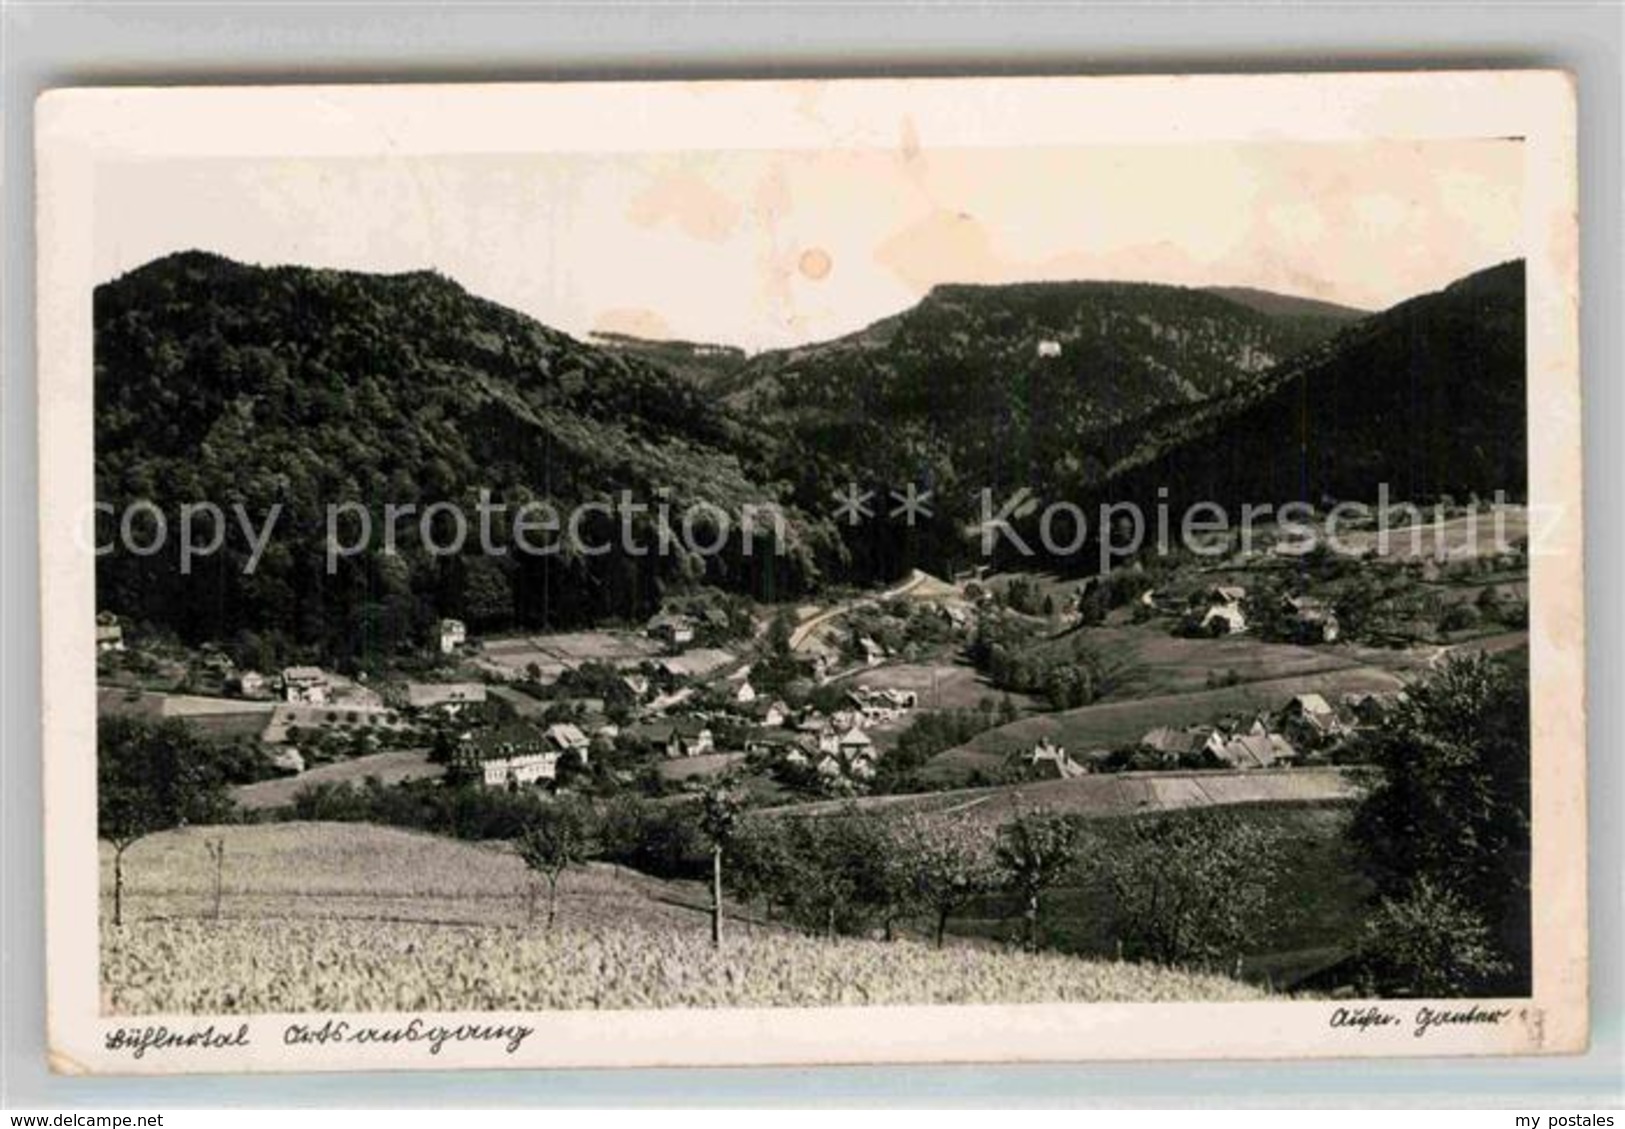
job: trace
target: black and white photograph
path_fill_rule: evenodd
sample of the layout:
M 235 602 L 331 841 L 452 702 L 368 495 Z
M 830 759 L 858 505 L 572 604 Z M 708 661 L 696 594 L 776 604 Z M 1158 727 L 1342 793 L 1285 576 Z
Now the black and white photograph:
M 1585 1040 L 1584 716 L 1570 92 L 1559 75 L 1534 73 L 1201 80 L 951 80 L 67 93 L 40 106 L 45 181 L 42 282 L 61 298 L 60 403 L 41 435 L 64 520 L 46 553 L 47 702 L 54 1040 L 65 1069 L 138 1071 L 403 1066 L 1500 1053 L 1571 1049 Z

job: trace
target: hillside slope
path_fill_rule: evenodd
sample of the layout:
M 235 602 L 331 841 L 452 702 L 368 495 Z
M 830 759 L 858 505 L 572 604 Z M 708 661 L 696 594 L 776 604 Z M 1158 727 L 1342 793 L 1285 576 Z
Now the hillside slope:
M 418 540 L 416 516 L 404 522 L 398 559 L 371 550 L 342 561 L 338 575 L 324 575 L 326 507 L 349 502 L 418 507 L 455 500 L 472 516 L 482 487 L 498 501 L 546 500 L 560 512 L 628 490 L 644 501 L 666 488 L 674 513 L 700 499 L 736 514 L 745 503 L 774 501 L 777 488 L 762 484 L 766 450 L 762 436 L 688 384 L 642 359 L 598 350 L 428 273 L 381 276 L 290 267 L 258 268 L 196 252 L 160 259 L 98 288 L 95 298 L 96 494 L 116 507 L 145 497 L 173 515 L 182 502 L 242 503 L 257 519 L 277 503 L 285 507 L 273 542 L 254 577 L 242 576 L 247 547 L 237 537 L 189 578 L 180 577 L 174 554 L 104 556 L 98 572 L 101 606 L 205 640 L 244 632 L 340 650 L 365 636 L 385 651 L 442 614 L 482 625 L 575 623 L 645 613 L 668 582 L 700 576 L 739 587 L 794 591 L 814 570 L 808 521 L 791 513 L 793 549 L 787 556 L 724 554 L 708 565 L 680 555 L 578 554 L 430 559 Z M 588 544 L 616 543 L 619 521 L 606 515 L 584 528 Z M 654 537 L 649 519 L 637 524 L 645 545 Z M 500 518 L 492 540 L 512 545 Z
M 1239 392 L 1183 412 L 1164 412 L 1147 420 L 1129 447 L 1116 452 L 1103 491 L 1115 499 L 1149 501 L 1164 487 L 1175 504 L 1207 499 L 1226 504 L 1355 499 L 1374 502 L 1384 484 L 1395 501 L 1505 492 L 1511 500 L 1523 497 L 1526 486 L 1526 379 L 1524 267 L 1517 261 L 1499 265 L 1360 321 Z

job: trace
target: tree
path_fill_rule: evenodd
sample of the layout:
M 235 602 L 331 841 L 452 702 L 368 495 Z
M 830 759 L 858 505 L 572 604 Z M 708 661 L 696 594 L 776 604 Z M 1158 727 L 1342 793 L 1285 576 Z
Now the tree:
M 1499 954 L 1507 963 L 1505 975 L 1477 987 L 1513 992 L 1527 986 L 1530 939 L 1529 871 L 1530 867 L 1529 797 L 1530 779 L 1529 687 L 1526 672 L 1486 656 L 1457 656 L 1427 680 L 1410 687 L 1387 726 L 1364 737 L 1362 747 L 1373 779 L 1351 825 L 1351 835 L 1381 897 L 1396 901 L 1408 898 L 1421 878 L 1456 895 L 1490 928 Z
M 207 824 L 225 819 L 232 810 L 224 776 L 210 749 L 192 726 L 179 719 L 156 720 L 121 716 L 100 718 L 98 738 L 98 836 L 114 847 L 113 925 L 121 926 L 125 853 L 137 842 L 155 832 L 188 824 Z
M 723 895 L 723 857 L 725 847 L 732 838 L 738 817 L 740 806 L 738 799 L 726 785 L 718 784 L 705 791 L 701 801 L 700 827 L 712 846 L 712 894 L 711 939 L 713 946 L 719 947 L 722 939 Z
M 1220 967 L 1237 956 L 1266 922 L 1275 875 L 1276 837 L 1244 819 L 1218 812 L 1196 812 L 1129 820 L 1121 841 L 1114 840 L 1097 861 L 1112 902 L 1118 936 L 1127 955 L 1171 966 Z
M 555 919 L 558 886 L 564 872 L 572 866 L 582 865 L 596 853 L 592 812 L 585 802 L 569 796 L 559 798 L 539 808 L 530 819 L 514 846 L 527 867 L 547 880 L 549 894 L 546 927 L 551 930 Z
M 1037 949 L 1042 895 L 1071 871 L 1081 845 L 1081 833 L 1076 823 L 1062 815 L 1040 810 L 1023 813 L 1000 827 L 997 834 L 996 857 L 1008 887 L 1021 897 L 1023 908 L 1025 945 L 1031 950 Z
M 942 947 L 949 918 L 972 899 L 997 887 L 1000 874 L 995 853 L 995 832 L 986 824 L 959 819 L 910 816 L 901 821 L 892 831 L 899 859 L 910 879 L 912 900 L 932 914 L 935 944 Z
M 1365 924 L 1359 957 L 1363 972 L 1371 981 L 1370 995 L 1441 998 L 1468 995 L 1508 972 L 1505 960 L 1498 955 L 1492 932 L 1480 916 L 1458 895 L 1421 876 L 1403 897 L 1383 899 Z

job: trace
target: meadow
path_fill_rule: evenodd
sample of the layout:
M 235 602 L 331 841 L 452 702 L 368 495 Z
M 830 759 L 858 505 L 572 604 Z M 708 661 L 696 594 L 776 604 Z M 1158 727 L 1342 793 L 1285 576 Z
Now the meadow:
M 298 1011 L 467 1010 L 1210 1000 L 1263 999 L 1261 990 L 1233 980 L 1106 960 L 1014 952 L 973 940 L 939 950 L 908 940 L 817 939 L 731 913 L 723 949 L 710 947 L 703 889 L 601 864 L 568 873 L 561 885 L 557 924 L 548 930 L 528 873 L 512 851 L 363 824 L 286 824 L 184 829 L 151 837 L 128 852 L 126 925 L 113 927 L 104 907 L 102 930 L 102 1006 L 107 1014 Z M 214 916 L 214 869 L 206 842 L 225 842 L 219 918 Z M 104 848 L 103 895 L 112 883 Z

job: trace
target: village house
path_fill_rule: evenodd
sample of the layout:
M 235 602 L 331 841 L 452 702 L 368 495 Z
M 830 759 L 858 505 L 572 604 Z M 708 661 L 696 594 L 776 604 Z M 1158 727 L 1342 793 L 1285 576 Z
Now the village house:
M 96 618 L 96 644 L 98 653 L 121 652 L 125 650 L 122 627 L 116 614 L 107 611 L 99 612 Z
M 321 705 L 330 701 L 331 683 L 328 676 L 321 668 L 312 666 L 296 666 L 287 668 L 282 672 L 281 681 L 284 700 L 288 702 Z
M 1186 629 L 1191 632 L 1216 637 L 1244 632 L 1248 626 L 1243 606 L 1247 593 L 1244 587 L 1229 585 L 1214 585 L 1193 594 L 1185 619 Z
M 1216 756 L 1228 767 L 1241 770 L 1280 767 L 1293 763 L 1297 757 L 1297 752 L 1290 742 L 1278 734 L 1244 734 L 1234 736 L 1224 743 Z
M 1283 707 L 1278 716 L 1280 730 L 1295 744 L 1310 749 L 1322 748 L 1342 737 L 1346 732 L 1346 728 L 1326 699 L 1318 693 L 1308 693 L 1295 696 Z
M 836 747 L 840 756 L 850 764 L 859 760 L 872 760 L 875 756 L 874 741 L 860 728 L 854 725 L 839 736 Z
M 1086 774 L 1086 769 L 1074 761 L 1063 747 L 1055 744 L 1046 739 L 1041 739 L 1033 748 L 1024 753 L 1018 752 L 1013 758 L 1026 775 L 1038 779 L 1072 779 Z
M 245 670 L 238 673 L 236 680 L 237 692 L 242 696 L 248 698 L 258 698 L 266 696 L 269 691 L 266 678 L 262 673 L 252 670 Z
M 704 720 L 695 716 L 667 720 L 642 722 L 628 727 L 622 732 L 625 739 L 645 744 L 657 750 L 669 760 L 704 755 L 715 751 L 713 733 Z
M 863 656 L 865 664 L 871 667 L 877 666 L 884 662 L 887 655 L 886 649 L 872 638 L 866 636 L 859 639 L 858 644 Z
M 1140 749 L 1156 758 L 1169 767 L 1200 762 L 1217 757 L 1223 748 L 1224 739 L 1213 726 L 1199 726 L 1179 729 L 1163 726 L 1148 731 L 1139 742 Z
M 646 625 L 647 634 L 671 646 L 681 647 L 693 642 L 696 635 L 696 623 L 687 616 L 666 613 L 662 612 L 651 618 Z
M 487 699 L 487 689 L 483 683 L 407 683 L 407 705 L 419 710 L 436 710 L 449 715 L 456 715 L 468 706 L 484 703 Z
M 582 764 L 586 764 L 590 747 L 590 740 L 578 726 L 568 723 L 555 723 L 548 727 L 545 735 L 552 747 L 561 753 L 574 753 L 580 757 Z
M 459 619 L 445 618 L 438 622 L 438 642 L 440 653 L 450 655 L 467 642 L 467 631 L 465 623 Z
M 755 730 L 746 738 L 745 752 L 751 754 L 791 759 L 791 754 L 797 754 L 798 758 L 792 763 L 805 763 L 805 749 L 812 743 L 810 738 L 782 729 Z
M 749 704 L 756 701 L 757 693 L 748 680 L 739 685 L 734 694 L 734 700 L 740 704 Z
M 650 694 L 651 685 L 648 677 L 640 673 L 632 673 L 621 676 L 621 682 L 630 693 L 635 701 L 641 701 Z
M 1059 341 L 1051 339 L 1042 339 L 1037 342 L 1036 353 L 1039 358 L 1050 359 L 1062 356 L 1063 347 Z
M 1293 636 L 1301 641 L 1313 643 L 1334 643 L 1340 635 L 1340 626 L 1334 610 L 1324 601 L 1316 597 L 1304 595 L 1288 595 L 1283 598 L 1281 610 L 1287 619 Z
M 790 708 L 781 698 L 768 701 L 759 697 L 752 704 L 751 714 L 758 724 L 767 728 L 778 728 L 784 726 L 790 718 Z

